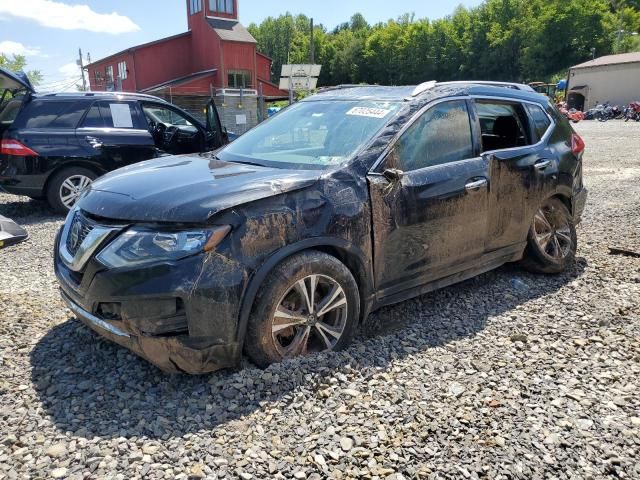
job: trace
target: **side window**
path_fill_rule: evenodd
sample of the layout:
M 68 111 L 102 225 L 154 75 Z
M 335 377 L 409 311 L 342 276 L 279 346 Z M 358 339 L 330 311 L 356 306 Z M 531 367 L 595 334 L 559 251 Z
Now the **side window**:
M 463 100 L 440 103 L 432 107 L 403 134 L 395 148 L 397 167 L 404 171 L 409 171 L 466 159 L 473 157 L 473 148 L 471 127 L 466 102 Z
M 83 102 L 63 101 L 54 101 L 43 100 L 32 102 L 28 107 L 28 114 L 24 116 L 25 120 L 23 125 L 18 125 L 19 128 L 75 128 L 86 111 L 87 104 Z
M 551 122 L 549 118 L 542 108 L 538 106 L 530 104 L 527 104 L 526 107 L 529 113 L 535 133 L 537 134 L 538 140 L 542 138 L 545 134 L 551 125 Z
M 513 148 L 531 144 L 526 133 L 527 117 L 523 106 L 518 103 L 500 102 L 480 101 L 476 101 L 476 106 L 480 123 L 482 138 L 482 152 L 494 150 Z
M 82 123 L 81 127 L 86 128 L 105 128 L 105 123 L 102 117 L 98 103 L 94 103 L 88 111 L 83 122 Z
M 138 109 L 135 103 L 123 102 L 99 102 L 101 114 L 107 128 L 138 129 L 148 129 L 138 114 Z
M 149 125 L 163 124 L 167 127 L 174 126 L 192 126 L 192 123 L 183 115 L 171 109 L 159 105 L 147 104 L 143 104 L 142 109 Z

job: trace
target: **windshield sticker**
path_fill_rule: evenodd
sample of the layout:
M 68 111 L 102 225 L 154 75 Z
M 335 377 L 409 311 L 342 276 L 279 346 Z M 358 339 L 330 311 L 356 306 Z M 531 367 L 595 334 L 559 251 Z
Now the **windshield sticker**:
M 345 114 L 355 116 L 361 116 L 373 118 L 377 118 L 381 119 L 385 117 L 389 114 L 391 110 L 383 109 L 379 108 L 359 107 L 354 107 Z
M 113 128 L 133 128 L 132 116 L 129 104 L 109 104 L 113 121 Z

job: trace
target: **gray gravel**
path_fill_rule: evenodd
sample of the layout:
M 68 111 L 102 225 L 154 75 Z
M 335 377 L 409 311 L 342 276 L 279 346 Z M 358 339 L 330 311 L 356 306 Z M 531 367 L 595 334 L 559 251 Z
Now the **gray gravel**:
M 380 478 L 384 479 L 437 478 L 640 478 L 640 258 L 609 255 L 608 246 L 620 246 L 640 252 L 640 124 L 584 122 L 576 127 L 589 146 L 584 165 L 591 200 L 579 233 L 580 245 L 575 269 L 562 276 L 534 276 L 510 265 L 465 283 L 379 311 L 348 351 L 282 363 L 263 371 L 246 362 L 244 370 L 201 377 L 167 376 L 125 350 L 102 340 L 75 321 L 59 300 L 51 264 L 53 237 L 62 220 L 40 203 L 0 194 L 0 213 L 16 219 L 30 230 L 30 241 L 0 252 L 0 478 L 134 479 L 259 478 Z

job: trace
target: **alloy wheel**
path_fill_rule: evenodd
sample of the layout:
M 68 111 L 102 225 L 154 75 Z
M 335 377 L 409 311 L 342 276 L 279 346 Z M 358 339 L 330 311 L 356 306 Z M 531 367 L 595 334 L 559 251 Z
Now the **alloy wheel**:
M 347 323 L 348 304 L 346 295 L 343 289 L 335 279 L 325 275 L 309 275 L 290 286 L 278 304 L 272 319 L 272 337 L 279 354 L 284 358 L 289 358 L 304 355 L 308 353 L 334 349 L 344 333 Z
M 65 180 L 61 185 L 59 191 L 59 196 L 60 200 L 64 206 L 70 209 L 74 206 L 83 190 L 92 183 L 92 179 L 84 175 L 72 175 Z
M 533 227 L 534 227 L 535 240 L 540 250 L 547 256 L 555 260 L 561 260 L 570 254 L 572 247 L 572 243 L 571 230 L 569 220 L 563 212 L 555 207 L 551 204 L 547 204 L 538 210 L 534 217 Z

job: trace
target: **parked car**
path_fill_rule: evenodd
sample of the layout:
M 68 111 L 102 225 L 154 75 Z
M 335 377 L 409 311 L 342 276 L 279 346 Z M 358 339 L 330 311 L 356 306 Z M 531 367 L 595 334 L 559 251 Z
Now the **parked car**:
M 289 107 L 214 154 L 162 158 L 126 167 L 101 178 L 83 193 L 58 235 L 55 244 L 55 268 L 64 300 L 81 321 L 106 337 L 134 351 L 165 370 L 196 374 L 238 365 L 243 350 L 259 366 L 308 353 L 344 348 L 371 311 L 469 278 L 509 262 L 521 261 L 532 272 L 560 273 L 573 264 L 577 244 L 576 229 L 588 195 L 582 181 L 583 141 L 546 97 L 527 90 L 484 85 L 429 83 L 416 88 L 367 86 L 328 89 Z
M 37 95 L 26 77 L 0 69 L 0 188 L 10 193 L 45 199 L 58 211 L 65 213 L 74 205 L 81 191 L 102 174 L 121 167 L 165 154 L 193 153 L 216 149 L 228 142 L 226 131 L 222 127 L 213 101 L 207 107 L 206 124 L 179 108 L 157 97 L 119 92 L 81 92 Z

